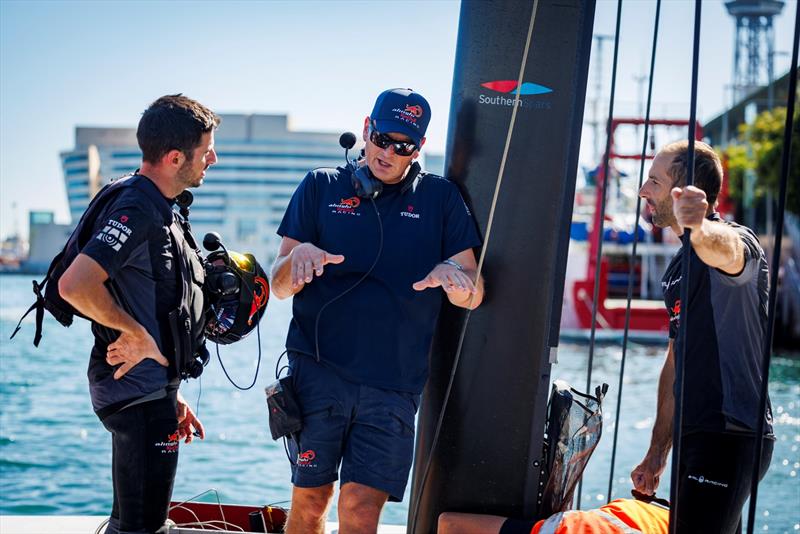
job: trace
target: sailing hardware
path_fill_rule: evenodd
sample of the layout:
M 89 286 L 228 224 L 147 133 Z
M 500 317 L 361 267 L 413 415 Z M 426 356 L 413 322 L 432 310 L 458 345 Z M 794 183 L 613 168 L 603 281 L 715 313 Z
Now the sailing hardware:
M 572 507 L 573 495 L 577 484 L 602 435 L 603 416 L 602 411 L 602 402 L 608 390 L 608 384 L 603 384 L 595 388 L 594 396 L 579 392 L 563 381 L 557 379 L 552 386 L 547 418 L 543 451 L 543 473 L 547 481 L 540 501 L 539 516 L 547 517 L 555 513 L 565 511 Z

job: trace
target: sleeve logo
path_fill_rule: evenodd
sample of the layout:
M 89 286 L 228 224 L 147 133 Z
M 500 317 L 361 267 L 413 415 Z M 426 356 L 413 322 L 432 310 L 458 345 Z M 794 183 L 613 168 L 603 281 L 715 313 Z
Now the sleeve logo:
M 110 219 L 97 236 L 96 239 L 107 244 L 116 251 L 118 252 L 131 234 L 132 230 L 120 222 Z M 122 217 L 127 221 L 127 216 Z

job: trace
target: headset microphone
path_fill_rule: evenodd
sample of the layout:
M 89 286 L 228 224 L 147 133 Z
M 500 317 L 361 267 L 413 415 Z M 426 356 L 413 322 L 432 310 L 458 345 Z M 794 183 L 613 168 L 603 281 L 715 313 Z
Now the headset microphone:
M 355 144 L 357 139 L 354 133 L 350 132 L 345 132 L 339 137 L 339 142 L 341 147 L 347 150 L 352 149 Z
M 180 214 L 185 218 L 188 219 L 189 213 L 189 208 L 193 202 L 193 194 L 188 190 L 183 190 L 175 199 L 175 201 L 178 206 L 180 210 Z

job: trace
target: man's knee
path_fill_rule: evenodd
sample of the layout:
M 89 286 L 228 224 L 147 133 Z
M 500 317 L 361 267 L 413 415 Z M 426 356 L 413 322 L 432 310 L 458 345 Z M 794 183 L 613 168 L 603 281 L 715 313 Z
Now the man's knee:
M 377 522 L 382 509 L 388 498 L 388 494 L 382 491 L 360 484 L 351 482 L 344 485 L 341 489 L 338 506 L 340 521 L 361 523 L 365 523 Z
M 327 485 L 314 488 L 306 488 L 294 487 L 292 497 L 292 515 L 300 515 L 306 518 L 310 518 L 321 519 L 326 513 L 334 492 L 333 483 Z
M 440 534 L 451 534 L 457 532 L 458 521 L 457 517 L 459 514 L 449 512 L 445 512 L 440 514 L 438 521 L 438 527 L 437 532 Z

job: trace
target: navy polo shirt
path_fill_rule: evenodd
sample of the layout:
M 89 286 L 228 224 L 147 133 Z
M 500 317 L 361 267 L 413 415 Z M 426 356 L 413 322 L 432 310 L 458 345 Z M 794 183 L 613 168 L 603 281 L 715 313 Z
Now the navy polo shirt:
M 374 200 L 357 198 L 348 168 L 319 168 L 308 173 L 294 193 L 278 231 L 280 236 L 314 244 L 329 253 L 345 255 L 344 263 L 326 265 L 322 278 L 316 278 L 293 297 L 293 313 L 286 344 L 288 350 L 315 356 L 317 339 L 320 360 L 346 379 L 370 386 L 418 393 L 422 392 L 428 373 L 428 355 L 443 295 L 441 288 L 414 291 L 411 284 L 422 279 L 441 261 L 480 244 L 475 223 L 455 184 L 437 175 L 420 173 L 410 188 L 402 184 L 384 185 L 382 193 Z M 361 283 L 357 284 L 377 259 L 375 267 Z

